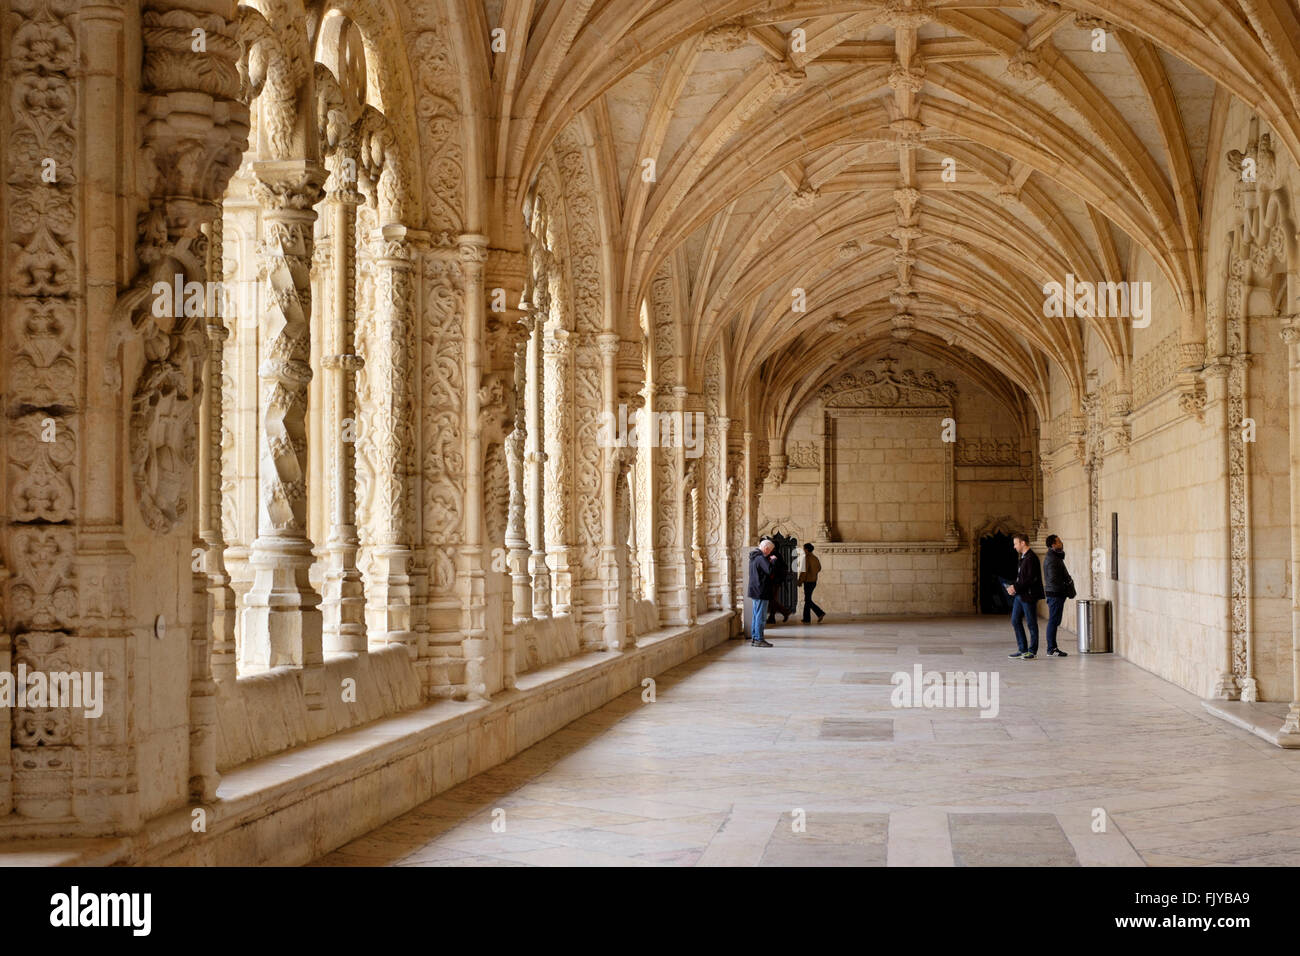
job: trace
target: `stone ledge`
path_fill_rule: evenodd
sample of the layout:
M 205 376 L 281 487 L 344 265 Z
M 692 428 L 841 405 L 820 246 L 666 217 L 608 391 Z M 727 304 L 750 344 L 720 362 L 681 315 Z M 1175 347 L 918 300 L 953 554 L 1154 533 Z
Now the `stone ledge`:
M 1284 749 L 1300 749 L 1300 735 L 1284 734 L 1280 731 L 1290 704 L 1283 702 L 1252 702 L 1212 699 L 1202 701 L 1202 706 L 1211 714 L 1233 725 L 1250 732 Z
M 638 685 L 644 677 L 657 675 L 728 639 L 735 613 L 717 610 L 692 627 L 666 628 L 644 637 L 634 649 L 582 655 L 520 677 L 517 688 L 485 701 L 439 701 L 235 768 L 223 776 L 216 801 L 207 808 L 207 833 L 191 832 L 194 804 L 149 821 L 138 835 L 81 842 L 20 841 L 0 847 L 0 865 L 298 865 L 307 863 L 505 760 Z

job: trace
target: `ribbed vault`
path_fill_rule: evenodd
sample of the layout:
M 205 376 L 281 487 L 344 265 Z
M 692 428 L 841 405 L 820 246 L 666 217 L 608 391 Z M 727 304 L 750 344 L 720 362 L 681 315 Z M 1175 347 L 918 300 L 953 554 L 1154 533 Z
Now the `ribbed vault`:
M 1048 367 L 1063 373 L 1077 414 L 1086 385 L 1085 342 L 1095 333 L 1124 384 L 1130 373 L 1133 327 L 1117 318 L 1044 318 L 1043 285 L 1071 274 L 1095 282 L 1124 282 L 1141 255 L 1168 284 L 1184 344 L 1204 341 L 1205 313 L 1200 212 L 1209 110 L 1215 96 L 1235 95 L 1257 109 L 1294 153 L 1300 148 L 1300 66 L 1292 39 L 1300 32 L 1296 8 L 1285 0 L 1083 0 L 839 2 L 726 0 L 705 6 L 686 0 L 506 0 L 499 16 L 508 40 L 492 71 L 501 102 L 494 154 L 502 219 L 529 186 L 555 136 L 577 118 L 588 129 L 601 179 L 618 326 L 632 334 L 656 276 L 671 267 L 685 295 L 680 331 L 687 384 L 697 389 L 709 352 L 721 343 L 729 362 L 729 402 L 739 408 L 762 383 L 759 418 L 778 430 L 815 381 L 869 355 L 892 337 L 962 356 L 1017 385 L 1040 417 L 1046 415 Z

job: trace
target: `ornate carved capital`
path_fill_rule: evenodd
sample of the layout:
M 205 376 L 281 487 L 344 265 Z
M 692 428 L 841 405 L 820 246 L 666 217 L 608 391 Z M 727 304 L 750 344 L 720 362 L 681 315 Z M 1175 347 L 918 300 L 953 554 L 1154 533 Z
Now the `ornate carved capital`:
M 323 194 L 323 185 L 327 177 L 325 167 L 315 160 L 292 159 L 263 161 L 252 164 L 255 177 L 253 189 L 255 197 L 266 212 L 308 211 L 319 202 Z
M 1181 388 L 1179 396 L 1179 408 L 1185 414 L 1194 417 L 1198 421 L 1203 421 L 1206 404 L 1206 394 L 1203 383 L 1197 382 L 1188 387 Z
M 603 332 L 596 335 L 596 343 L 599 353 L 602 357 L 611 358 L 618 354 L 620 347 L 620 336 L 614 332 Z
M 769 456 L 769 469 L 767 477 L 774 487 L 779 487 L 785 482 L 787 475 L 787 456 L 783 454 Z
M 571 334 L 568 330 L 560 328 L 545 330 L 542 344 L 544 354 L 548 356 L 566 357 L 571 353 L 573 346 Z
M 458 239 L 459 254 L 461 262 L 470 265 L 481 265 L 487 262 L 488 256 L 488 237 L 477 234 L 462 234 Z
M 1180 342 L 1178 346 L 1178 353 L 1179 367 L 1185 370 L 1199 371 L 1204 366 L 1205 358 L 1205 344 L 1201 342 Z
M 375 230 L 371 236 L 371 255 L 378 264 L 397 269 L 409 270 L 412 266 L 414 236 L 406 226 L 396 223 L 389 223 Z

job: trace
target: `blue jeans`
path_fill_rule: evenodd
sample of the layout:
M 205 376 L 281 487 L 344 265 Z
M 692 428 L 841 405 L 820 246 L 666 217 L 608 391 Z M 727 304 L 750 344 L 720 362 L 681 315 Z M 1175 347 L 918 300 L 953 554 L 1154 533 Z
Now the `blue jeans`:
M 1062 619 L 1064 607 L 1067 598 L 1060 596 L 1048 596 L 1046 599 L 1049 611 L 1046 632 L 1046 639 L 1048 654 L 1057 649 L 1056 633 Z
M 1039 641 L 1036 607 L 1037 601 L 1029 602 L 1017 594 L 1013 598 L 1013 605 L 1011 619 L 1016 638 L 1018 651 L 1022 653 L 1027 651 L 1036 655 Z M 1030 641 L 1027 647 L 1022 621 L 1027 621 L 1029 630 Z
M 769 601 L 754 599 L 752 602 L 751 641 L 759 641 L 763 639 Z

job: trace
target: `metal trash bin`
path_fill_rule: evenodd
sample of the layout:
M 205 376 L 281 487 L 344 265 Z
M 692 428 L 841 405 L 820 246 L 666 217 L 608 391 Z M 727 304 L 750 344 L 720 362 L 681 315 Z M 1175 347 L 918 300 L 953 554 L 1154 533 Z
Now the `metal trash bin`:
M 1081 599 L 1076 601 L 1077 613 L 1078 650 L 1080 654 L 1107 653 L 1113 652 L 1110 613 L 1110 602 L 1105 599 Z

